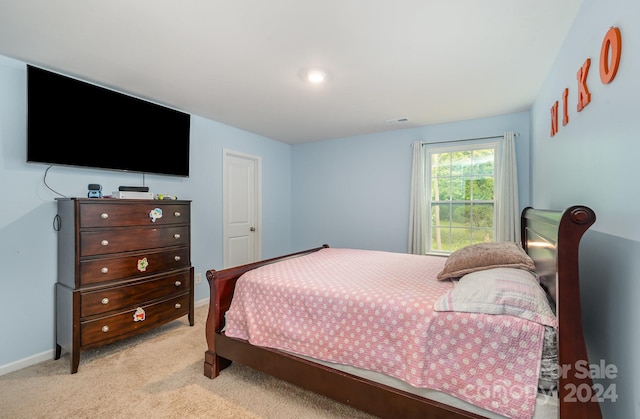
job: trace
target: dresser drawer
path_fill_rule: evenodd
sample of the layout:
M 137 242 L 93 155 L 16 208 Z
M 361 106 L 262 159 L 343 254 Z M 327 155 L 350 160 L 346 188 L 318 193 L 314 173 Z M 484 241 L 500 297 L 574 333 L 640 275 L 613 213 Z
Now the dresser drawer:
M 113 339 L 119 336 L 127 334 L 135 334 L 147 329 L 150 329 L 159 325 L 180 317 L 189 313 L 189 293 L 177 297 L 137 307 L 143 311 L 138 314 L 136 308 L 124 311 L 111 315 L 81 323 L 81 333 L 80 342 L 81 346 L 86 346 L 109 339 Z
M 169 226 L 157 228 L 139 228 L 119 229 L 92 231 L 85 231 L 80 233 L 80 257 L 107 254 L 148 249 L 155 249 L 164 247 L 175 246 L 188 245 L 190 241 L 189 234 L 190 231 L 189 226 Z
M 170 203 L 164 203 L 160 201 L 149 200 L 136 203 L 125 203 L 117 200 L 112 202 L 86 203 L 80 204 L 79 215 L 80 228 L 111 227 L 125 227 L 153 225 L 188 224 L 190 221 L 190 207 L 188 204 Z
M 181 272 L 166 276 L 159 277 L 130 284 L 116 287 L 100 289 L 95 291 L 83 292 L 81 298 L 81 310 L 80 317 L 85 317 L 138 305 L 147 302 L 176 295 L 184 292 L 188 292 L 190 288 L 190 270 L 188 269 Z
M 178 269 L 190 266 L 190 247 L 178 247 L 167 250 L 143 252 L 131 255 L 115 257 L 102 257 L 98 258 L 81 260 L 80 265 L 80 282 L 81 286 L 100 283 L 120 279 L 148 275 L 156 273 Z

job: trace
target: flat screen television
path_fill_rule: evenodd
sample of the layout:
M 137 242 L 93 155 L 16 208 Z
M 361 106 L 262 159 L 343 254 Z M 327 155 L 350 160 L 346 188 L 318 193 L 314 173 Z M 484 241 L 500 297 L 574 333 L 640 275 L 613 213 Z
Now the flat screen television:
M 176 110 L 63 75 L 28 65 L 27 70 L 27 161 L 57 165 L 74 166 L 189 177 L 190 115 Z

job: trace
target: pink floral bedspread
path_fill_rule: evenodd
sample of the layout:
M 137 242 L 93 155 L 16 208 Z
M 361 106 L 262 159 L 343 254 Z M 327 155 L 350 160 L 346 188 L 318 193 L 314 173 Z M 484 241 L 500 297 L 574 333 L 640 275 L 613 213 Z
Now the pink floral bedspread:
M 376 251 L 328 248 L 308 255 L 265 266 L 246 273 L 238 281 L 231 306 L 226 316 L 226 336 L 247 340 L 254 345 L 275 348 L 327 361 L 349 365 L 386 374 L 404 381 L 415 387 L 442 391 L 491 411 L 513 418 L 532 418 L 534 410 L 544 329 L 540 324 L 510 316 L 444 312 L 434 312 L 433 302 L 453 285 L 449 282 L 436 281 L 436 276 L 443 266 L 445 258 Z

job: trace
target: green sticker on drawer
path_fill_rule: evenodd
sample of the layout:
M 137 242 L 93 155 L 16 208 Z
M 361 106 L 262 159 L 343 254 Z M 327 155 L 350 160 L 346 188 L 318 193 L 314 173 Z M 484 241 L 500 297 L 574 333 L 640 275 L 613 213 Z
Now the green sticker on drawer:
M 147 271 L 146 270 L 147 268 L 149 264 L 148 265 L 148 261 L 146 257 L 143 258 L 138 260 L 137 265 L 137 269 L 141 272 Z

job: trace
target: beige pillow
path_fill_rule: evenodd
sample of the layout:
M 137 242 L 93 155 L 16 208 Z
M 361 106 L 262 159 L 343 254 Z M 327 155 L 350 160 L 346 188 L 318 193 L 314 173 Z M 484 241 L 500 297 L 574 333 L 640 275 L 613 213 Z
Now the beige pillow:
M 468 273 L 495 268 L 517 268 L 534 271 L 535 267 L 533 260 L 529 257 L 520 245 L 514 242 L 489 242 L 470 245 L 455 251 L 448 257 L 443 269 L 437 276 L 437 280 L 442 280 L 454 278 L 459 278 Z

